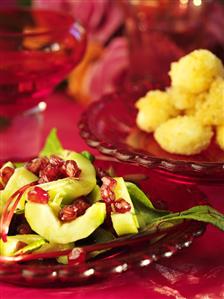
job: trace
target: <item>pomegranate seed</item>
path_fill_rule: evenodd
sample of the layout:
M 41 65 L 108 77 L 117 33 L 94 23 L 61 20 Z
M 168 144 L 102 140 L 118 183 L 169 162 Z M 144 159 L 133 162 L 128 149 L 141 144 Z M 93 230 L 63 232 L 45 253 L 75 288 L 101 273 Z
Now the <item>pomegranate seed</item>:
M 29 234 L 32 233 L 32 230 L 28 223 L 24 223 L 20 224 L 17 228 L 17 230 L 16 230 L 18 234 L 23 234 L 21 235 L 25 234 Z
M 39 175 L 42 180 L 42 182 L 49 182 L 55 180 L 59 177 L 60 171 L 59 167 L 53 166 L 50 164 L 48 164 L 45 168 L 40 170 Z
M 101 196 L 104 202 L 110 204 L 113 202 L 114 202 L 115 198 L 115 195 L 113 191 L 107 186 L 105 187 L 106 186 L 102 186 L 100 192 L 101 190 Z
M 67 222 L 71 221 L 84 214 L 87 209 L 90 205 L 86 202 L 84 198 L 78 198 L 80 199 L 76 199 L 74 203 L 70 205 L 67 205 L 62 208 L 59 213 L 59 219 L 64 222 Z
M 80 216 L 84 214 L 86 210 L 90 207 L 90 204 L 86 202 L 84 198 L 79 198 L 78 200 L 77 198 L 73 204 L 74 208 L 77 209 L 77 216 Z
M 51 155 L 49 159 L 49 163 L 53 166 L 57 166 L 59 167 L 63 165 L 64 161 L 64 160 L 59 157 L 55 155 Z
M 32 160 L 27 163 L 26 164 L 26 168 L 33 173 L 37 175 L 38 175 L 40 170 L 45 168 L 48 162 L 48 158 L 46 157 L 40 157 L 36 158 Z
M 114 206 L 114 210 L 118 213 L 125 213 L 131 210 L 131 206 L 125 199 L 121 198 L 120 198 L 116 200 L 113 205 Z
M 106 176 L 102 178 L 103 185 L 108 186 L 112 189 L 114 189 L 114 186 L 115 188 L 117 182 L 116 181 L 116 180 L 111 177 Z
M 74 177 L 79 178 L 81 171 L 78 166 L 76 162 L 73 160 L 66 160 L 64 164 L 62 169 L 64 173 L 67 177 Z
M 15 170 L 14 169 L 14 168 L 7 166 L 2 169 L 0 174 L 3 184 L 6 185 L 13 174 Z
M 63 207 L 60 211 L 58 217 L 62 222 L 69 222 L 77 218 L 77 213 L 76 209 L 74 209 L 72 205 L 67 205 Z
M 34 188 L 34 189 L 28 192 L 28 200 L 30 200 L 32 202 L 44 204 L 47 204 L 49 200 L 49 197 L 48 192 L 37 186 L 35 187 Z
M 73 250 L 69 253 L 68 258 L 68 263 L 71 264 L 79 264 L 84 262 L 85 260 L 86 255 L 84 250 L 81 248 L 73 248 Z
M 78 178 L 80 175 L 81 171 L 78 166 L 76 162 L 73 160 L 69 160 L 65 161 L 59 157 L 55 155 L 51 155 L 49 158 L 45 157 L 39 157 L 32 160 L 26 164 L 26 168 L 30 171 L 39 176 L 38 184 L 39 183 L 44 183 L 53 181 L 61 178 L 70 177 L 74 177 Z
M 114 203 L 115 199 L 115 194 L 113 190 L 115 187 L 117 182 L 116 181 L 116 180 L 108 176 L 106 176 L 101 179 L 103 183 L 100 189 L 102 199 L 106 204 L 107 215 L 108 214 L 110 214 L 112 210 L 112 209 L 111 205 Z

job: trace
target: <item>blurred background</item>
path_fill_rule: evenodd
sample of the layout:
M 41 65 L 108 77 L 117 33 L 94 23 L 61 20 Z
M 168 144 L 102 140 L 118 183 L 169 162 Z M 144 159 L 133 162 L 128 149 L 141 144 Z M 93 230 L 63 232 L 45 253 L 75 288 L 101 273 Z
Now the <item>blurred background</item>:
M 167 85 L 169 81 L 167 73 L 171 61 L 177 60 L 181 56 L 197 48 L 207 48 L 211 50 L 223 60 L 224 56 L 224 37 L 223 33 L 224 23 L 224 2 L 220 0 L 47 0 L 11 0 L 9 1 L 1 1 L 0 6 L 18 5 L 24 7 L 44 8 L 69 13 L 87 29 L 88 41 L 86 53 L 79 66 L 74 69 L 60 87 L 64 87 L 67 93 L 76 100 L 85 104 L 98 99 L 104 94 L 122 87 L 131 78 L 132 82 L 142 80 L 161 81 Z

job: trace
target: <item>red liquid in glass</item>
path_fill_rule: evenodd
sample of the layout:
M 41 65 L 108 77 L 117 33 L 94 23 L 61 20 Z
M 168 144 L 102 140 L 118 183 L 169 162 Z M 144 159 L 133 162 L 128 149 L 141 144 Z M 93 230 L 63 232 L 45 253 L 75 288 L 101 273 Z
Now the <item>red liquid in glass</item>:
M 86 38 L 85 33 L 82 27 L 76 23 L 72 17 L 58 12 L 45 10 L 4 9 L 0 11 L 0 161 L 13 160 L 25 160 L 38 154 L 40 148 L 43 119 L 42 111 L 38 103 L 45 100 L 54 87 L 76 66 L 81 59 L 84 53 L 86 45 Z
M 5 115 L 9 116 L 15 113 L 29 109 L 47 96 L 55 85 L 60 82 L 73 67 L 80 61 L 85 49 L 85 36 L 74 25 L 73 17 L 51 11 L 39 10 L 24 10 L 10 9 L 0 11 L 0 116 Z

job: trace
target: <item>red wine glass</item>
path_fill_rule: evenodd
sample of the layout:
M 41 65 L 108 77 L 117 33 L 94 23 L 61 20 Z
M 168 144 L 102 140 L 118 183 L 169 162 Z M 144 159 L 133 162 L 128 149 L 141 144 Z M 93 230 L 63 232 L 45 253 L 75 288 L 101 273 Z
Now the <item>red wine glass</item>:
M 3 8 L 0 12 L 0 160 L 16 159 L 23 160 L 38 153 L 41 137 L 41 127 L 43 123 L 43 112 L 46 106 L 45 100 L 59 82 L 63 80 L 68 73 L 77 65 L 83 56 L 86 46 L 86 36 L 85 31 L 81 25 L 74 20 L 72 16 L 60 12 L 38 9 Z

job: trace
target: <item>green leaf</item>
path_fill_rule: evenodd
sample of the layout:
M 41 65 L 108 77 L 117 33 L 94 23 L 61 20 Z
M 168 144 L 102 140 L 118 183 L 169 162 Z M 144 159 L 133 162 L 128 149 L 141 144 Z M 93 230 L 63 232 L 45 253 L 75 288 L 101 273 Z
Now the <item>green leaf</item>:
M 93 243 L 97 244 L 100 243 L 108 242 L 113 240 L 117 238 L 109 231 L 99 227 L 99 228 L 94 231 L 92 235 L 93 241 Z M 91 252 L 90 256 L 93 257 L 95 257 L 100 254 L 105 252 L 110 249 L 105 249 L 107 250 L 99 250 Z
M 49 156 L 53 154 L 60 154 L 63 150 L 63 148 L 59 139 L 57 135 L 57 131 L 56 128 L 53 128 L 49 134 L 47 138 L 44 146 L 40 153 L 40 156 Z
M 126 185 L 129 193 L 131 197 L 134 201 L 137 201 L 141 203 L 146 207 L 150 208 L 155 209 L 151 201 L 150 200 L 141 189 L 137 187 L 134 183 L 128 182 L 126 182 Z
M 95 157 L 88 151 L 82 151 L 81 154 L 82 155 L 93 163 L 95 159 Z
M 130 196 L 134 206 L 135 211 L 139 224 L 141 228 L 146 226 L 147 225 L 152 223 L 155 219 L 165 215 L 169 214 L 170 212 L 162 210 L 159 210 L 155 208 L 150 200 L 144 193 L 141 189 L 140 189 L 134 184 L 130 182 L 126 182 L 126 185 Z
M 95 243 L 102 243 L 114 240 L 115 239 L 116 239 L 114 235 L 111 232 L 100 227 L 98 228 L 94 231 L 92 235 L 94 242 Z
M 209 206 L 205 205 L 200 205 L 189 209 L 182 212 L 175 213 L 171 213 L 167 215 L 154 219 L 153 223 L 149 224 L 146 229 L 151 231 L 154 228 L 158 229 L 158 226 L 165 225 L 174 225 L 185 219 L 190 220 L 203 221 L 201 222 L 209 223 L 220 229 L 224 231 L 224 215 L 213 208 Z
M 176 213 L 172 213 L 168 211 L 161 210 L 155 209 L 152 203 L 149 198 L 145 195 L 143 191 L 138 188 L 134 183 L 126 182 L 127 187 L 132 200 L 139 223 L 141 228 L 148 231 L 152 232 L 158 230 L 162 230 L 167 228 L 178 224 L 186 219 L 191 220 L 200 221 L 211 224 L 224 231 L 224 215 L 219 212 L 213 208 L 206 205 L 202 205 L 196 206 L 184 211 Z

